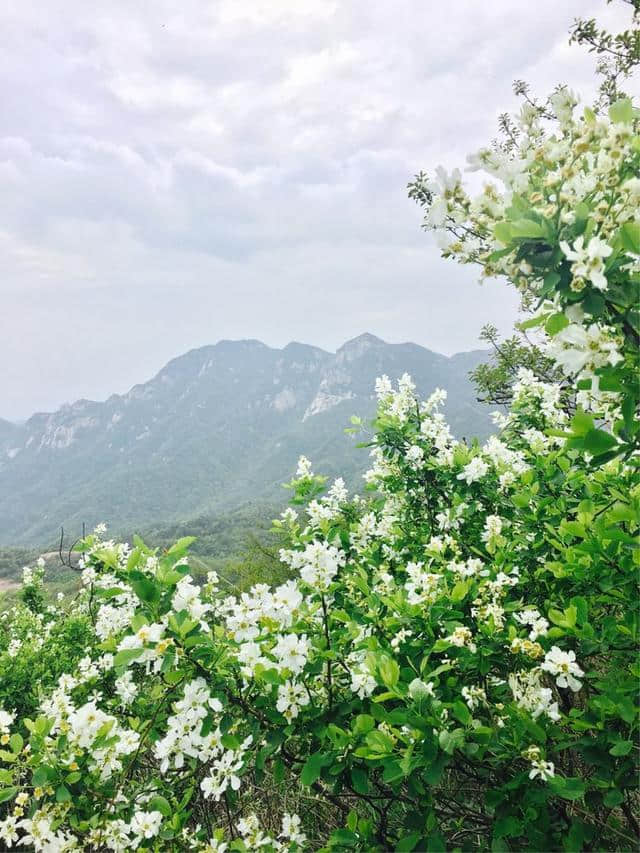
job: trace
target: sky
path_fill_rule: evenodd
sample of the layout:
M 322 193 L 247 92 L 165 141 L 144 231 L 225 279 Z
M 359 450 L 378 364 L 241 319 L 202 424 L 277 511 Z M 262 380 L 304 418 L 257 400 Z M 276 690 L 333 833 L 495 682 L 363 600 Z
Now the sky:
M 448 0 L 216 0 L 149 1 L 109 0 L 5 0 L 0 9 L 0 416 L 16 420 L 82 397 L 101 399 L 151 377 L 173 356 L 223 338 L 257 338 L 274 347 L 296 340 L 333 350 L 365 330 L 392 342 L 412 341 L 445 354 L 478 347 L 480 326 L 491 321 L 508 333 L 517 315 L 517 298 L 501 281 L 478 285 L 477 271 L 442 259 L 431 236 L 420 229 L 420 209 L 407 199 L 406 184 L 418 170 L 464 165 L 466 155 L 494 138 L 498 114 L 515 106 L 511 80 L 525 78 L 539 94 L 564 81 L 587 98 L 594 89 L 593 58 L 567 40 L 573 18 L 594 15 L 614 30 L 628 22 L 624 7 L 586 0 Z

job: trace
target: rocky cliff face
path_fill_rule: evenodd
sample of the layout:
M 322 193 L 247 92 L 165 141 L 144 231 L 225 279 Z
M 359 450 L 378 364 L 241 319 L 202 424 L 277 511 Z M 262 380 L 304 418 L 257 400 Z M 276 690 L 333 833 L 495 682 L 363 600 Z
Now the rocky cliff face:
M 225 341 L 189 352 L 169 362 L 154 378 L 104 402 L 81 400 L 50 414 L 36 414 L 20 427 L 0 420 L 0 543 L 51 542 L 62 523 L 68 527 L 105 520 L 113 527 L 139 525 L 225 509 L 254 498 L 271 499 L 282 494 L 280 483 L 290 477 L 301 451 L 312 457 L 317 471 L 344 473 L 356 483 L 368 459 L 342 431 L 353 413 L 369 419 L 375 410 L 374 385 L 376 376 L 386 373 L 394 380 L 409 371 L 424 395 L 438 385 L 450 391 L 446 413 L 456 434 L 485 436 L 491 429 L 487 409 L 476 402 L 467 372 L 486 355 L 478 351 L 448 358 L 413 344 L 389 344 L 367 333 L 346 343 L 335 354 L 295 342 L 278 351 L 257 341 Z

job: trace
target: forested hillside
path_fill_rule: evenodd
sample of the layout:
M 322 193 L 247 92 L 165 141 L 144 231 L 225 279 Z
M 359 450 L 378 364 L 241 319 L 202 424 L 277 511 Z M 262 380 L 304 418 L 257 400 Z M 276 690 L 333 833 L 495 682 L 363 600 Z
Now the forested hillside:
M 446 410 L 456 435 L 486 436 L 491 428 L 488 406 L 477 403 L 468 373 L 487 357 L 482 350 L 445 357 L 413 344 L 388 344 L 369 334 L 345 343 L 335 354 L 295 342 L 278 351 L 256 341 L 226 341 L 191 351 L 167 364 L 153 379 L 102 403 L 81 400 L 52 414 L 36 414 L 23 425 L 0 424 L 0 543 L 13 544 L 56 542 L 61 524 L 77 536 L 84 521 L 90 527 L 105 519 L 113 531 L 135 530 L 164 521 L 223 514 L 248 501 L 283 503 L 282 482 L 290 477 L 301 452 L 311 453 L 328 474 L 341 473 L 356 489 L 367 462 L 365 454 L 355 452 L 354 441 L 344 433 L 353 414 L 370 421 L 375 411 L 373 388 L 376 377 L 386 373 L 394 379 L 409 371 L 423 392 L 438 386 L 450 391 Z

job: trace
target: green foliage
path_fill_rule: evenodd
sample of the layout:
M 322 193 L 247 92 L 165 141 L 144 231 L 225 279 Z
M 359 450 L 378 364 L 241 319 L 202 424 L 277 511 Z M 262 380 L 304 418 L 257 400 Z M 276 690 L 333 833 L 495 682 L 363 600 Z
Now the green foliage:
M 469 374 L 477 390 L 479 400 L 496 405 L 510 406 L 513 396 L 513 386 L 517 379 L 518 371 L 522 368 L 530 370 L 540 379 L 547 382 L 559 382 L 562 378 L 561 373 L 557 370 L 552 359 L 545 355 L 541 348 L 528 341 L 523 331 L 501 342 L 497 327 L 488 325 L 483 328 L 480 339 L 490 344 L 493 350 L 491 360 L 477 367 Z M 521 326 L 526 328 L 526 322 Z
M 211 574 L 200 591 L 189 580 L 188 537 L 159 553 L 138 541 L 133 549 L 90 537 L 78 547 L 85 553 L 84 591 L 69 612 L 49 612 L 40 655 L 51 669 L 36 676 L 44 699 L 21 708 L 1 754 L 6 802 L 25 792 L 30 815 L 57 821 L 57 831 L 95 845 L 121 828 L 129 843 L 141 844 L 141 820 L 162 849 L 203 849 L 231 826 L 240 834 L 236 849 L 250 849 L 279 828 L 263 805 L 263 784 L 288 786 L 301 806 L 310 797 L 325 804 L 327 825 L 317 824 L 305 811 L 286 842 L 291 850 L 303 844 L 303 833 L 328 850 L 449 849 L 464 840 L 465 848 L 510 847 L 552 850 L 599 844 L 599 849 L 631 849 L 635 832 L 628 805 L 635 792 L 637 765 L 637 537 L 640 514 L 640 487 L 635 467 L 612 461 L 596 470 L 563 438 L 543 435 L 567 416 L 542 382 L 516 383 L 512 410 L 501 439 L 469 447 L 452 441 L 436 411 L 439 397 L 419 405 L 406 378 L 397 392 L 381 383 L 371 482 L 379 490 L 369 501 L 349 501 L 340 483 L 319 496 L 309 468 L 291 483 L 295 501 L 313 494 L 304 522 L 291 510 L 276 525 L 288 542 L 282 557 L 301 577 L 270 592 L 262 588 L 223 604 Z M 24 646 L 4 664 L 15 684 L 32 663 Z M 24 608 L 12 614 L 12 635 L 40 618 Z M 63 657 L 73 680 L 55 685 L 54 659 Z M 591 418 L 577 414 L 571 429 L 590 435 Z M 119 805 L 115 812 L 96 810 L 96 794 Z
M 82 558 L 82 589 L 67 609 L 43 605 L 41 567 L 24 575 L 23 603 L 5 616 L 1 636 L 4 708 L 0 708 L 0 840 L 47 849 L 250 851 L 527 850 L 636 850 L 639 760 L 638 665 L 640 534 L 637 276 L 638 115 L 629 101 L 615 101 L 606 119 L 589 110 L 576 122 L 573 96 L 562 89 L 550 99 L 559 127 L 548 137 L 535 103 L 521 117 L 527 139 L 476 158 L 504 181 L 505 193 L 486 187 L 479 199 L 468 199 L 458 176 L 440 172 L 436 191 L 419 181 L 414 194 L 426 206 L 428 227 L 443 228 L 453 239 L 444 253 L 509 278 L 533 307 L 541 344 L 525 351 L 513 340 L 478 377 L 488 395 L 508 394 L 509 409 L 485 444 L 455 440 L 439 409 L 446 395 L 439 389 L 422 402 L 410 377 L 379 377 L 367 497 L 350 497 L 342 478 L 329 485 L 304 456 L 291 483 L 292 506 L 273 524 L 284 581 L 275 587 L 261 582 L 231 597 L 214 570 L 195 583 L 189 556 L 191 534 L 162 549 L 104 541 L 98 529 L 76 547 Z
M 599 107 L 604 108 L 626 96 L 622 88 L 640 64 L 640 3 L 636 0 L 623 0 L 618 5 L 626 4 L 632 13 L 633 18 L 632 27 L 615 34 L 611 33 L 599 26 L 595 19 L 577 18 L 572 28 L 570 41 L 585 46 L 598 56 L 597 74 L 601 77 L 599 91 Z

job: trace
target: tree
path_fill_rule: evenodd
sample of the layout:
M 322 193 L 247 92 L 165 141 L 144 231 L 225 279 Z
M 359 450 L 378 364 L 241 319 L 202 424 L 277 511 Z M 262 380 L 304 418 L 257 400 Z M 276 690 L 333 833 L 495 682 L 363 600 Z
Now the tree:
M 577 18 L 571 29 L 570 42 L 585 46 L 599 57 L 596 72 L 601 78 L 599 90 L 600 96 L 597 105 L 600 109 L 605 109 L 614 102 L 628 96 L 621 87 L 640 64 L 640 0 L 622 0 L 632 11 L 632 27 L 617 34 L 612 34 L 599 26 L 594 18 L 587 19 Z

